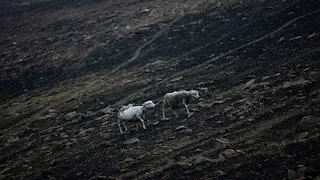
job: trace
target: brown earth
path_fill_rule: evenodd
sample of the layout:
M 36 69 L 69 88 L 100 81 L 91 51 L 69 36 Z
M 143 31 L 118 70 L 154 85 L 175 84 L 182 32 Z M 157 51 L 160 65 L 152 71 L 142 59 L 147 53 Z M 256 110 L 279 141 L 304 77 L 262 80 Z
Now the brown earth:
M 115 1 L 85 0 L 11 1 L 5 0 L 0 3 L 1 24 L 0 105 L 0 179 L 219 179 L 320 179 L 320 65 L 319 61 L 320 2 L 315 0 L 249 0 L 245 1 L 229 0 L 220 1 L 210 0 L 192 1 L 154 0 L 150 1 L 126 0 Z M 140 124 L 132 124 L 128 133 L 120 135 L 116 120 L 117 109 L 126 104 L 133 103 L 140 104 L 150 99 L 158 104 L 165 93 L 182 89 L 199 89 L 201 99 L 189 105 L 194 115 L 187 119 L 184 109 L 179 109 L 180 117 L 161 122 L 161 104 L 147 113 L 146 122 L 147 129 L 143 130 Z

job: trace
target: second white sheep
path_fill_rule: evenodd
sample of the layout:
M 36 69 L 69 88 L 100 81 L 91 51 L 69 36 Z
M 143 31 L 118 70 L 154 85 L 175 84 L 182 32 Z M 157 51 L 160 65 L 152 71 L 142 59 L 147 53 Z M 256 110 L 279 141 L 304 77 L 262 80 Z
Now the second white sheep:
M 197 99 L 201 96 L 199 96 L 199 92 L 196 90 L 191 90 L 189 91 L 183 90 L 181 91 L 175 91 L 171 93 L 167 93 L 164 97 L 163 102 L 163 110 L 162 108 L 163 118 L 161 119 L 170 119 L 165 116 L 165 113 L 166 107 L 169 107 L 172 113 L 175 114 L 176 117 L 178 117 L 178 115 L 173 109 L 180 107 L 183 105 L 186 109 L 189 118 L 192 114 L 189 110 L 187 105 L 191 100 L 192 99 Z

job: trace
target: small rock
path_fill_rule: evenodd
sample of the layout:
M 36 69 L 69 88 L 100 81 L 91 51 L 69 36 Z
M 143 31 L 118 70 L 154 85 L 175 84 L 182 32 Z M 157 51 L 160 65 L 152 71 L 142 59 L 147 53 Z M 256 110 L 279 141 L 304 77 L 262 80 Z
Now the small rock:
M 125 28 L 128 30 L 132 29 L 131 28 L 130 24 L 129 26 L 128 24 Z
M 65 133 L 60 133 L 60 137 L 64 138 L 64 139 L 69 137 L 69 135 Z
M 304 133 L 300 133 L 297 137 L 297 141 L 300 142 L 305 141 L 306 138 L 309 137 L 310 133 L 308 132 L 302 132 Z
M 158 78 L 154 81 L 159 82 L 163 80 L 164 79 L 160 78 Z
M 218 113 L 216 113 L 212 115 L 208 118 L 213 119 L 217 117 L 221 115 Z
M 111 114 L 113 110 L 113 108 L 107 107 L 106 108 L 99 110 L 101 112 L 107 114 Z
M 140 160 L 142 159 L 146 156 L 143 154 L 141 154 L 141 155 L 136 158 Z
M 95 115 L 95 113 L 91 111 L 87 111 L 85 115 L 87 117 L 91 117 Z
M 235 108 L 231 106 L 227 106 L 229 107 L 224 108 L 224 112 L 228 112 L 234 109 Z
M 197 156 L 196 157 L 194 163 L 195 164 L 199 164 L 203 162 L 210 162 L 214 163 L 223 161 L 226 159 L 222 156 L 223 157 L 219 156 L 219 158 L 215 159 L 208 158 L 200 155 L 199 155 Z
M 298 124 L 298 128 L 303 131 L 305 131 L 311 129 L 315 127 L 320 126 L 320 119 L 319 117 L 311 116 L 306 116 L 304 117 L 303 117 L 301 121 Z
M 279 143 L 275 142 L 271 142 L 267 143 L 267 149 L 270 150 L 278 150 L 280 145 Z
M 138 30 L 140 32 L 145 32 L 150 30 L 152 28 L 148 27 L 139 27 Z
M 231 19 L 225 18 L 226 19 L 221 19 L 222 22 L 227 22 L 231 21 Z
M 212 160 L 211 162 L 212 162 L 216 163 L 225 161 L 226 159 L 223 155 L 219 154 L 218 158 Z
M 125 159 L 124 162 L 133 162 L 135 160 L 133 158 L 129 157 Z
M 289 169 L 287 175 L 288 173 L 288 178 L 289 180 L 293 180 L 297 178 L 297 173 L 294 171 Z
M 189 128 L 185 129 L 182 130 L 178 132 L 180 133 L 183 134 L 192 134 L 193 132 L 193 130 Z
M 220 138 L 215 140 L 223 144 L 229 144 L 230 142 L 228 139 L 224 138 Z
M 311 34 L 306 37 L 311 38 L 312 38 L 316 36 L 316 33 L 312 33 L 314 34 Z
M 141 13 L 146 13 L 151 11 L 148 9 L 143 9 L 142 11 L 141 9 Z
M 230 119 L 232 121 L 236 120 L 238 118 L 235 116 L 231 116 Z
M 93 38 L 93 36 L 91 35 L 84 35 L 83 38 L 84 40 L 88 40 Z
M 228 56 L 227 55 L 226 60 L 234 59 L 234 56 Z
M 304 176 L 307 169 L 307 167 L 300 167 L 297 171 L 297 172 L 300 177 L 303 177 Z
M 90 179 L 91 180 L 99 180 L 103 179 L 112 180 L 120 180 L 120 179 L 115 177 L 109 176 L 110 177 L 104 176 L 99 175 L 97 176 L 96 176 Z
M 101 143 L 101 145 L 106 146 L 113 146 L 113 144 L 112 143 L 108 141 L 105 141 Z
M 254 86 L 255 79 L 251 79 L 251 80 L 247 82 L 247 83 L 243 85 L 242 89 L 245 89 L 252 86 L 253 84 Z
M 54 109 L 50 109 L 48 112 L 50 113 L 48 114 L 56 114 L 57 112 L 58 111 Z
M 4 168 L 0 173 L 1 174 L 6 174 L 12 169 L 10 168 Z
M 303 37 L 299 36 L 297 36 L 289 39 L 290 41 L 295 40 L 301 39 Z
M 226 158 L 227 158 L 227 159 L 237 155 L 238 153 L 233 149 L 226 149 L 223 153 L 222 151 L 222 155 Z
M 219 177 L 225 175 L 225 173 L 223 171 L 219 170 L 217 171 L 216 171 L 212 174 L 214 174 L 214 177 Z
M 284 41 L 285 39 L 286 38 L 282 37 L 276 42 L 279 43 L 280 43 Z
M 198 153 L 200 152 L 203 152 L 203 150 L 199 148 L 198 148 L 194 151 Z
M 270 85 L 270 83 L 268 82 L 262 82 L 260 83 L 259 84 L 259 85 L 265 87 Z
M 310 80 L 299 79 L 301 80 L 290 82 L 285 82 L 283 83 L 281 88 L 284 89 L 285 89 L 298 86 L 304 86 L 312 82 L 308 81 Z
M 203 93 L 208 93 L 209 92 L 209 88 L 205 87 L 200 87 L 202 88 L 198 88 L 199 90 L 205 92 Z
M 67 145 L 65 146 L 70 146 L 74 144 L 75 144 L 76 140 L 74 139 L 75 140 L 71 140 L 65 144 Z
M 77 134 L 84 136 L 88 135 L 87 134 L 87 132 L 91 132 L 95 130 L 95 128 L 89 128 L 87 129 L 80 129 L 80 132 Z
M 180 160 L 184 160 L 188 158 L 184 156 L 182 156 L 181 155 Z
M 106 176 L 98 175 L 97 177 L 100 179 L 107 179 L 107 177 Z M 116 179 L 118 179 L 117 177 Z M 111 180 L 111 177 L 110 178 Z
M 216 101 L 212 102 L 213 105 L 218 104 L 222 104 L 226 102 L 225 100 L 218 100 L 220 101 Z
M 182 125 L 176 128 L 177 131 L 178 129 L 178 131 L 183 129 L 187 129 L 187 127 Z
M 110 138 L 111 137 L 111 133 L 101 133 L 103 132 L 99 133 L 100 136 L 106 139 Z
M 252 118 L 250 118 L 249 117 L 248 122 L 254 122 L 256 120 Z
M 130 139 L 129 139 L 123 142 L 123 144 L 129 145 L 127 144 L 132 144 L 136 143 L 140 141 L 139 138 L 135 137 Z
M 69 112 L 69 113 L 65 115 L 65 119 L 68 120 L 70 120 L 76 117 L 77 115 L 77 114 L 74 110 L 73 112 Z
M 266 76 L 261 79 L 262 80 L 266 80 L 270 78 L 270 76 Z
M 170 81 L 171 82 L 176 82 L 184 78 L 182 77 L 184 76 L 180 76 L 180 77 L 175 78 Z
M 245 142 L 246 145 L 250 145 L 254 144 L 257 140 L 258 139 L 250 139 Z
M 9 143 L 10 143 L 14 142 L 19 141 L 19 137 L 15 137 L 11 136 L 7 141 Z

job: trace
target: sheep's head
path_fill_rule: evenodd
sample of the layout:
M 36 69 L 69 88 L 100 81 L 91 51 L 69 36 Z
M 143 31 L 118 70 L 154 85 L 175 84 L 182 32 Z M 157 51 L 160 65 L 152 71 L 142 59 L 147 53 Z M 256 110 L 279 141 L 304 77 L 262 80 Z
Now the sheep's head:
M 193 98 L 197 99 L 201 96 L 199 96 L 199 92 L 196 90 L 192 90 L 191 89 L 190 94 Z
M 145 102 L 141 105 L 145 108 L 151 108 L 155 107 L 155 104 L 150 100 Z

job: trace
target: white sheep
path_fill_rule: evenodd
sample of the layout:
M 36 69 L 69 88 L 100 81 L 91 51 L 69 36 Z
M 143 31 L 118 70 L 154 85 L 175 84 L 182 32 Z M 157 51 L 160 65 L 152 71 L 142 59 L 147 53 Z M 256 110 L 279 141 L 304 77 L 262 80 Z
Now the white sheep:
M 126 127 L 125 121 L 138 120 L 136 119 L 140 120 L 143 126 L 143 129 L 146 129 L 145 122 L 144 124 L 144 119 L 142 119 L 143 112 L 147 109 L 155 107 L 155 104 L 151 101 L 146 101 L 140 106 L 135 106 L 132 104 L 126 105 L 128 106 L 123 106 L 118 112 L 118 124 L 120 131 L 120 133 L 123 133 L 121 126 L 121 122 L 124 127 L 126 132 L 128 130 L 127 125 Z
M 170 118 L 165 117 L 165 110 L 168 105 L 170 109 L 173 114 L 175 114 L 176 117 L 178 117 L 178 115 L 173 109 L 180 107 L 181 107 L 182 104 L 186 109 L 189 118 L 193 113 L 190 113 L 187 103 L 189 103 L 191 99 L 197 99 L 201 96 L 199 96 L 199 92 L 196 90 L 191 90 L 189 91 L 183 90 L 179 91 L 175 91 L 171 93 L 167 93 L 164 97 L 163 102 L 163 108 L 162 112 L 163 114 L 163 118 L 161 118 L 165 120 Z

